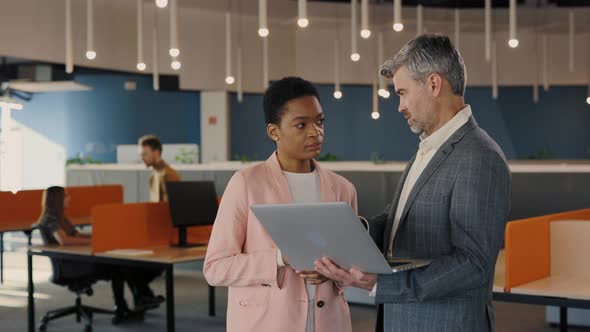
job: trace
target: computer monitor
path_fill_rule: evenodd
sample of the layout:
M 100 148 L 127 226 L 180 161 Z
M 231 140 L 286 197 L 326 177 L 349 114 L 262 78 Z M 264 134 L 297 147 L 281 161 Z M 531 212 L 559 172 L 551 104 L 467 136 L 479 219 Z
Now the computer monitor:
M 198 245 L 200 244 L 188 244 L 186 240 L 186 227 L 190 226 L 209 225 L 213 224 L 217 214 L 218 204 L 214 182 L 210 181 L 188 181 L 184 182 L 167 182 L 166 186 L 172 223 L 174 227 L 178 228 L 179 234 L 179 239 L 178 246 L 184 247 Z

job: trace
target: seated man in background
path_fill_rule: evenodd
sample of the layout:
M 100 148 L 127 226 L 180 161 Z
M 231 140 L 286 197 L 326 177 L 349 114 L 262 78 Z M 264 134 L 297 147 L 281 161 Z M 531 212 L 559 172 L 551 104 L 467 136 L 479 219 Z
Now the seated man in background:
M 159 138 L 154 135 L 147 135 L 139 138 L 140 154 L 145 165 L 152 168 L 152 174 L 150 178 L 150 202 L 162 202 L 168 200 L 165 183 L 167 182 L 180 181 L 181 179 L 178 173 L 167 164 L 162 158 L 162 144 Z M 164 297 L 159 295 L 157 297 L 148 286 L 148 284 L 163 273 L 163 269 L 157 268 L 137 269 L 130 277 L 138 287 L 130 286 L 135 295 L 135 301 L 136 305 L 152 307 L 152 305 L 158 305 L 164 301 Z
M 152 168 L 152 174 L 150 178 L 150 202 L 159 202 L 168 201 L 165 183 L 179 181 L 181 180 L 180 175 L 165 162 L 162 158 L 162 145 L 160 139 L 153 135 L 147 135 L 140 138 L 139 143 L 141 150 L 141 156 L 145 165 Z

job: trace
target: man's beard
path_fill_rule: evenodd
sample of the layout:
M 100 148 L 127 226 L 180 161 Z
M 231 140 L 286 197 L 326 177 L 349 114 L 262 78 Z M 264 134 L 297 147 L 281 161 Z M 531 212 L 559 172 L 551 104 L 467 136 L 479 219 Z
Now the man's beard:
M 417 135 L 422 135 L 424 131 L 424 129 L 415 124 L 414 125 L 410 125 L 410 128 L 413 133 Z

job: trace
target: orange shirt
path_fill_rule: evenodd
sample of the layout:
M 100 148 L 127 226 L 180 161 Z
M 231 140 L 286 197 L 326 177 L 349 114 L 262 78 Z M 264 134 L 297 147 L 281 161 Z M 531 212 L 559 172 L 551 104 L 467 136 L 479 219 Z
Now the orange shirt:
M 150 202 L 158 202 L 167 201 L 168 199 L 165 183 L 168 182 L 176 182 L 181 180 L 180 175 L 172 168 L 162 160 L 154 166 L 152 172 L 150 179 Z

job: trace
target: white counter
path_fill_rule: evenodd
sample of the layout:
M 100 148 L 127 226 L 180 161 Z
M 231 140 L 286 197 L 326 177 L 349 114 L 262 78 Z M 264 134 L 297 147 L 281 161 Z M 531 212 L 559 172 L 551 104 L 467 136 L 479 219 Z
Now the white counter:
M 530 161 L 509 161 L 509 167 L 513 173 L 590 173 L 590 161 L 586 162 L 572 161 L 560 161 L 550 162 L 542 161 L 538 162 Z M 402 172 L 408 162 L 389 162 L 382 164 L 377 164 L 366 161 L 337 161 L 333 162 L 319 162 L 323 168 L 335 171 L 354 171 L 377 172 Z M 170 164 L 173 168 L 179 171 L 235 171 L 258 164 L 261 161 L 243 163 L 238 161 L 223 162 L 204 164 Z M 69 170 L 111 170 L 123 171 L 128 170 L 134 171 L 147 170 L 143 164 L 89 164 L 87 165 L 71 165 L 66 168 Z

